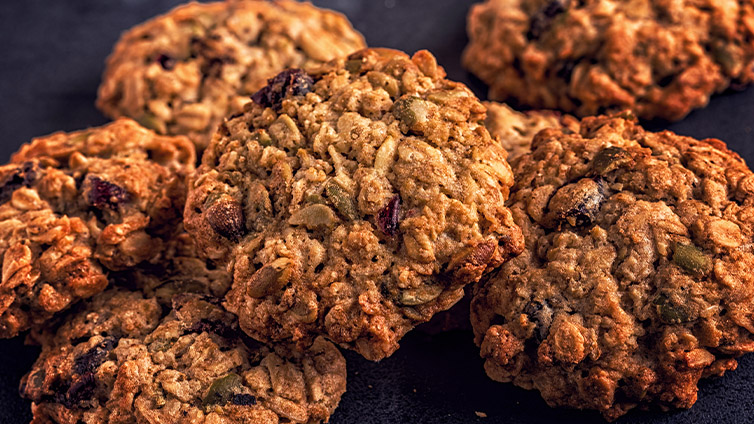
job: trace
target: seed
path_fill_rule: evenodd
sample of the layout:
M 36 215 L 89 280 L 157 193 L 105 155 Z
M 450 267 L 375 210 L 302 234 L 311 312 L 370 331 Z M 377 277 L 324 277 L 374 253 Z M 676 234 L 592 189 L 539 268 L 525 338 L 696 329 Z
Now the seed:
M 425 101 L 418 97 L 414 96 L 400 98 L 394 103 L 392 112 L 395 117 L 410 128 L 411 128 L 420 123 L 423 123 L 427 121 L 429 111 Z
M 330 207 L 320 203 L 314 203 L 303 208 L 293 213 L 287 222 L 292 225 L 303 225 L 309 229 L 312 230 L 324 227 L 330 228 L 339 220 Z
M 325 186 L 325 191 L 329 200 L 336 208 L 340 214 L 350 220 L 355 220 L 359 218 L 352 196 L 344 189 L 331 179 Z
M 241 376 L 235 373 L 231 373 L 215 380 L 210 387 L 207 394 L 203 400 L 203 404 L 205 407 L 211 405 L 224 405 L 230 402 L 236 393 L 242 386 L 243 380 Z
M 653 302 L 657 309 L 657 312 L 661 321 L 668 324 L 677 324 L 691 321 L 690 311 L 686 306 L 673 304 L 667 296 L 661 293 Z
M 591 166 L 594 174 L 603 176 L 612 171 L 630 162 L 631 158 L 630 154 L 625 150 L 619 147 L 607 147 L 596 154 L 592 160 Z
M 248 283 L 247 294 L 254 298 L 261 298 L 279 291 L 291 278 L 293 269 L 291 260 L 286 258 L 279 258 L 269 264 L 265 265 L 254 273 L 251 277 Z
M 691 244 L 675 243 L 673 255 L 673 261 L 688 272 L 694 274 L 705 275 L 710 271 L 711 265 L 710 259 L 700 250 L 695 246 Z
M 443 287 L 436 285 L 427 285 L 416 288 L 403 290 L 400 293 L 399 301 L 402 305 L 409 306 L 414 306 L 428 303 L 437 298 L 443 292 Z

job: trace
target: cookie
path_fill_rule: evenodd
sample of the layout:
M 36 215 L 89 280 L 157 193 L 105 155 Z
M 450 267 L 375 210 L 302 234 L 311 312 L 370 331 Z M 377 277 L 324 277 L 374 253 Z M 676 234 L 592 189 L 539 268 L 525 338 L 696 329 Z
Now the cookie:
M 233 423 L 276 424 L 280 422 L 315 423 L 326 421 L 334 410 L 345 390 L 346 371 L 344 358 L 334 345 L 318 337 L 306 352 L 299 353 L 280 347 L 267 347 L 243 337 L 233 316 L 207 297 L 193 294 L 178 294 L 166 308 L 155 298 L 145 297 L 141 292 L 112 289 L 98 295 L 54 333 L 44 339 L 41 356 L 20 384 L 21 395 L 33 401 L 33 423 L 126 423 L 149 422 L 180 423 Z
M 680 120 L 692 110 L 706 105 L 711 95 L 732 87 L 742 87 L 754 79 L 754 4 L 748 0 L 701 3 L 689 0 L 674 1 L 570 0 L 488 0 L 471 8 L 468 18 L 469 44 L 463 56 L 464 66 L 490 86 L 489 99 L 511 101 L 534 108 L 558 109 L 581 116 L 589 116 L 611 110 L 633 109 L 640 118 Z
M 256 0 L 187 4 L 135 27 L 124 34 L 108 59 L 97 101 L 97 107 L 110 117 L 130 117 L 161 134 L 181 134 L 190 137 L 200 152 L 207 146 L 214 131 L 224 117 L 242 110 L 242 105 L 250 101 L 249 96 L 265 85 L 267 80 L 286 68 L 315 66 L 365 47 L 364 40 L 343 15 L 296 1 L 260 1 Z
M 519 112 L 502 103 L 492 102 L 484 102 L 487 109 L 487 116 L 485 120 L 485 125 L 493 137 L 497 137 L 502 146 L 508 153 L 508 160 L 511 161 L 529 151 L 533 137 L 542 130 L 548 128 L 559 128 L 563 127 L 578 132 L 578 120 L 568 115 L 562 115 L 553 111 L 535 111 Z
M 754 350 L 754 245 L 754 176 L 741 158 L 716 139 L 700 141 L 668 132 L 648 133 L 626 115 L 589 118 L 582 121 L 580 135 L 549 128 L 535 136 L 531 152 L 512 163 L 516 180 L 509 205 L 526 238 L 526 250 L 477 288 L 472 304 L 472 322 L 489 377 L 539 391 L 549 405 L 598 410 L 611 421 L 635 407 L 690 408 L 696 400 L 698 380 L 737 368 L 735 357 Z
M 227 298 L 227 307 L 238 315 L 242 329 L 261 341 L 292 341 L 305 344 L 320 333 L 374 361 L 394 353 L 402 336 L 417 324 L 450 307 L 463 296 L 463 288 L 523 249 L 522 235 L 504 204 L 513 178 L 503 150 L 483 126 L 485 108 L 464 84 L 449 81 L 430 53 L 421 50 L 412 57 L 389 49 L 368 49 L 331 63 L 310 74 L 300 70 L 285 70 L 255 95 L 244 113 L 223 122 L 191 184 L 184 224 L 208 258 L 226 263 L 233 276 L 233 287 Z
M 2 258 L 2 281 L 0 285 L 0 337 L 11 337 L 35 324 L 40 324 L 78 300 L 102 291 L 107 284 L 105 269 L 120 270 L 158 257 L 166 240 L 172 238 L 182 218 L 182 209 L 185 203 L 187 174 L 193 171 L 196 152 L 187 138 L 159 136 L 132 121 L 123 119 L 105 126 L 71 133 L 58 133 L 32 140 L 12 156 L 11 163 L 0 167 L 0 254 Z

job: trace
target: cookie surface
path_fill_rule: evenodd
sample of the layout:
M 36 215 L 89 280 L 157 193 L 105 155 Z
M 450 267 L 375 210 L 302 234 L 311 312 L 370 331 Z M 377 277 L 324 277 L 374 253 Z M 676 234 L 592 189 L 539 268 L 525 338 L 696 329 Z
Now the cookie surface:
M 607 419 L 614 419 L 636 406 L 689 407 L 696 401 L 698 379 L 736 369 L 735 357 L 754 350 L 754 278 L 750 271 L 754 265 L 754 175 L 740 158 L 717 139 L 700 141 L 666 132 L 650 133 L 620 116 L 585 118 L 579 135 L 548 129 L 536 136 L 531 152 L 513 163 L 516 180 L 509 205 L 526 238 L 526 250 L 478 288 L 472 303 L 472 321 L 487 373 L 491 378 L 538 390 L 550 405 L 599 410 Z
M 2 256 L 2 284 L 0 288 L 0 337 L 11 337 L 35 324 L 41 323 L 79 299 L 89 297 L 105 288 L 107 284 L 103 269 L 120 270 L 157 257 L 165 241 L 171 238 L 181 220 L 186 193 L 185 180 L 196 159 L 193 146 L 187 138 L 159 136 L 126 119 L 105 126 L 71 133 L 59 133 L 35 139 L 12 156 L 11 163 L 0 167 L 0 252 Z
M 519 112 L 502 103 L 492 102 L 483 103 L 487 109 L 487 116 L 485 120 L 485 125 L 492 136 L 497 137 L 503 147 L 508 153 L 509 162 L 529 151 L 534 136 L 543 129 L 565 127 L 578 132 L 578 120 L 568 115 L 564 115 L 551 111 L 537 111 Z
M 469 45 L 464 54 L 464 65 L 490 86 L 489 99 L 512 101 L 534 108 L 558 109 L 581 116 L 593 115 L 612 109 L 632 109 L 642 118 L 681 119 L 692 110 L 706 105 L 710 96 L 732 86 L 749 84 L 754 76 L 754 4 L 749 0 L 701 3 L 690 0 L 677 1 L 571 0 L 489 0 L 472 8 L 468 18 Z
M 21 382 L 20 394 L 33 401 L 34 423 L 126 423 L 149 422 L 182 423 L 247 423 L 262 424 L 323 422 L 333 412 L 345 390 L 345 361 L 335 346 L 319 337 L 305 353 L 295 353 L 279 347 L 269 348 L 241 336 L 234 316 L 206 297 L 193 294 L 178 294 L 166 305 L 139 292 L 111 289 L 96 296 L 57 331 L 42 339 L 42 354 Z
M 317 65 L 365 47 L 364 39 L 341 14 L 316 8 L 310 4 L 284 0 L 272 1 L 219 1 L 205 4 L 190 3 L 139 25 L 124 34 L 109 58 L 99 91 L 97 105 L 105 114 L 113 118 L 123 116 L 130 117 L 162 134 L 181 134 L 189 136 L 200 151 L 206 147 L 218 124 L 227 116 L 242 110 L 243 104 L 250 101 L 249 96 L 265 85 L 267 79 L 288 67 L 306 67 Z
M 464 85 L 444 79 L 445 74 L 428 51 L 417 52 L 413 58 L 391 49 L 368 49 L 330 63 L 311 75 L 297 69 L 281 73 L 256 95 L 244 114 L 225 121 L 207 151 L 191 187 L 186 210 L 186 229 L 195 236 L 204 253 L 214 260 L 227 262 L 235 280 L 226 304 L 239 316 L 242 329 L 259 340 L 307 342 L 320 333 L 374 361 L 385 357 L 398 348 L 398 340 L 411 328 L 452 305 L 463 295 L 463 285 L 477 281 L 484 273 L 521 251 L 523 240 L 504 204 L 513 178 L 503 150 L 483 127 L 484 107 Z

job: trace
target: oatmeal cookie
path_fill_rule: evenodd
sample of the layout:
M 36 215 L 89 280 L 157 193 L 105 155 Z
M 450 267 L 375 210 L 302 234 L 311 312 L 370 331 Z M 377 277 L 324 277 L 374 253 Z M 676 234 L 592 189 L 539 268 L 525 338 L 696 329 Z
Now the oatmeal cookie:
M 341 14 L 317 8 L 308 3 L 287 0 L 267 1 L 254 0 L 206 3 L 189 3 L 131 29 L 122 36 L 108 60 L 97 100 L 97 107 L 112 118 L 127 116 L 162 134 L 182 134 L 190 137 L 200 152 L 207 146 L 215 129 L 224 117 L 242 110 L 242 105 L 250 101 L 249 96 L 265 85 L 267 79 L 289 67 L 311 67 L 366 47 L 363 38 Z
M 176 295 L 164 310 L 156 298 L 145 297 L 142 293 L 112 289 L 96 296 L 56 332 L 44 340 L 42 354 L 20 384 L 20 394 L 33 401 L 33 423 L 197 423 L 246 423 L 250 424 L 311 423 L 326 421 L 334 410 L 345 390 L 346 369 L 344 359 L 336 347 L 320 337 L 304 352 L 294 352 L 281 347 L 267 347 L 244 337 L 239 330 L 234 316 L 206 297 L 193 294 Z
M 518 257 L 504 264 L 498 273 L 479 286 L 472 302 L 472 322 L 488 375 L 495 380 L 514 383 L 526 389 L 538 389 L 548 404 L 598 410 L 611 421 L 636 406 L 691 407 L 697 398 L 697 381 L 736 368 L 735 357 L 754 350 L 754 194 L 754 175 L 738 155 L 728 150 L 722 141 L 711 139 L 700 141 L 668 132 L 648 133 L 626 116 L 588 118 L 582 121 L 580 135 L 549 129 L 536 135 L 531 151 L 512 164 L 516 181 L 509 204 L 516 221 L 525 234 L 526 250 Z
M 540 131 L 547 128 L 559 128 L 563 127 L 578 132 L 578 120 L 570 116 L 551 111 L 537 111 L 519 112 L 502 103 L 490 102 L 483 103 L 487 109 L 487 116 L 485 120 L 485 125 L 492 136 L 497 137 L 503 147 L 508 153 L 509 162 L 529 151 L 533 137 Z
M 193 239 L 189 234 L 181 230 L 177 235 L 167 242 L 158 260 L 143 263 L 119 272 L 111 272 L 109 276 L 115 285 L 129 289 L 141 291 L 147 297 L 156 297 L 161 304 L 168 304 L 173 296 L 182 293 L 190 293 L 201 294 L 216 298 L 221 298 L 229 291 L 231 283 L 231 275 L 222 267 L 216 267 L 212 261 L 200 257 Z
M 679 120 L 692 110 L 706 105 L 710 96 L 732 86 L 739 87 L 751 82 L 754 76 L 754 3 L 750 0 L 713 1 L 601 0 L 489 0 L 471 9 L 468 19 L 469 44 L 463 56 L 464 65 L 490 86 L 489 99 L 512 101 L 535 108 L 558 109 L 585 117 L 613 109 L 633 109 L 641 118 Z
M 185 224 L 209 258 L 227 262 L 234 281 L 226 303 L 239 317 L 243 331 L 262 341 L 290 340 L 306 343 L 320 333 L 372 360 L 384 358 L 397 349 L 399 339 L 411 328 L 459 301 L 465 286 L 521 251 L 524 239 L 504 204 L 513 178 L 503 150 L 483 126 L 485 108 L 463 84 L 449 81 L 430 53 L 421 50 L 412 57 L 389 49 L 368 49 L 332 62 L 309 75 L 301 70 L 285 70 L 254 96 L 245 113 L 227 120 L 218 130 L 190 187 Z
M 0 167 L 0 254 L 2 258 L 2 278 L 0 282 L 0 337 L 11 337 L 35 324 L 40 324 L 79 299 L 89 297 L 105 288 L 107 281 L 103 269 L 119 270 L 156 258 L 162 249 L 163 241 L 171 238 L 181 220 L 186 193 L 185 179 L 196 161 L 193 146 L 187 138 L 158 136 L 132 121 L 124 119 L 105 126 L 71 133 L 58 133 L 33 140 L 12 156 L 12 163 Z

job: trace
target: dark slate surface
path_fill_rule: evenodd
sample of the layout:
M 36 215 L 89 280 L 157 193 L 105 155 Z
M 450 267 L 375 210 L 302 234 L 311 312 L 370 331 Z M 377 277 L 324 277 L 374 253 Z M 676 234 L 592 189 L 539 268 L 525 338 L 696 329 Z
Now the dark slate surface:
M 60 130 L 73 130 L 107 122 L 93 105 L 105 58 L 121 31 L 177 4 L 174 0 L 5 0 L 0 7 L 0 36 L 3 52 L 0 56 L 0 127 L 3 131 L 0 147 L 0 159 L 7 159 L 12 151 L 32 137 Z M 349 352 L 345 353 L 349 363 L 348 390 L 331 422 L 336 424 L 353 423 L 604 423 L 598 414 L 548 408 L 537 394 L 494 382 L 486 378 L 470 333 L 460 331 L 430 336 L 415 331 L 407 336 L 396 354 L 378 364 L 368 362 Z M 473 0 L 318 0 L 316 4 L 345 12 L 372 46 L 396 47 L 411 52 L 423 48 L 433 51 L 452 79 L 467 82 L 481 96 L 485 88 L 460 67 L 460 53 L 466 42 L 464 29 L 466 11 Z M 692 410 L 676 412 L 632 412 L 618 423 L 754 423 L 754 356 L 742 358 L 738 370 L 720 378 L 702 383 L 699 400 Z M 752 163 L 754 159 L 751 118 L 754 114 L 754 89 L 736 93 L 728 93 L 714 98 L 708 108 L 694 112 L 684 121 L 670 125 L 654 122 L 649 125 L 654 129 L 666 128 L 691 136 L 721 138 Z M 18 380 L 34 361 L 38 349 L 23 345 L 21 339 L 0 342 L 0 423 L 24 423 L 30 420 L 29 404 L 17 397 Z M 474 411 L 485 412 L 487 418 L 478 417 Z

